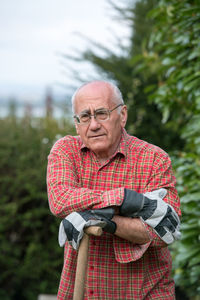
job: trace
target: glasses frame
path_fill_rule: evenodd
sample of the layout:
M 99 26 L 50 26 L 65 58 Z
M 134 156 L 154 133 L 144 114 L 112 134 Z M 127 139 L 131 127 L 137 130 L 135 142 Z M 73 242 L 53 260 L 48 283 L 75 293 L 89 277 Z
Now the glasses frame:
M 78 124 L 82 125 L 86 125 L 90 123 L 91 121 L 92 115 L 96 121 L 101 123 L 102 122 L 106 121 L 110 119 L 110 115 L 112 111 L 113 111 L 119 107 L 125 105 L 121 103 L 119 104 L 115 107 L 114 108 L 109 110 L 110 109 L 103 108 L 102 111 L 103 109 L 108 112 L 108 118 L 107 118 L 104 120 L 100 120 L 100 121 L 96 119 L 96 114 L 98 111 L 98 110 L 93 112 L 95 113 L 93 114 L 88 113 L 89 119 L 89 120 L 85 122 L 81 122 L 80 119 L 80 115 L 74 115 L 73 117 Z

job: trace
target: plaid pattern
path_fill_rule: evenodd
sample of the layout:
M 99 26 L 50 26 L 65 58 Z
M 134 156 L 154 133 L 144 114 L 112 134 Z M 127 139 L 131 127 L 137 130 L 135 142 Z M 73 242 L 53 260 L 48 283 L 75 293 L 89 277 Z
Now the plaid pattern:
M 122 205 L 125 187 L 142 193 L 164 187 L 168 190 L 165 200 L 180 214 L 180 205 L 175 186 L 175 178 L 172 172 L 170 158 L 162 149 L 127 134 L 124 129 L 118 149 L 111 159 L 103 165 L 99 165 L 95 155 L 83 145 L 79 137 L 66 136 L 55 143 L 49 156 L 47 180 L 50 209 L 54 215 L 62 218 L 74 211 L 82 211 L 89 208 L 101 208 L 113 205 Z M 160 239 L 149 226 L 144 224 L 152 241 L 144 245 L 137 245 L 105 232 L 101 237 L 90 237 L 89 256 L 85 294 L 85 299 L 99 299 L 103 300 L 112 299 L 158 299 L 175 299 L 174 292 L 174 283 L 170 276 L 171 268 L 171 258 L 168 248 L 160 248 Z M 67 242 L 64 253 L 64 264 L 58 294 L 58 299 L 72 299 L 74 284 L 77 253 Z

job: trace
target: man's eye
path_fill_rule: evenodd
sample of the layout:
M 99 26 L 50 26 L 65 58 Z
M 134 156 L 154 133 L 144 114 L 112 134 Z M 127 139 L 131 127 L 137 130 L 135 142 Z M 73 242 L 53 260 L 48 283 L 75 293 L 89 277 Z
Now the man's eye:
M 97 111 L 96 113 L 96 117 L 101 120 L 105 120 L 108 116 L 108 112 L 104 110 L 100 110 L 102 111 Z
M 90 119 L 90 115 L 86 113 L 85 114 L 81 114 L 80 116 L 80 120 L 83 122 L 85 122 L 89 120 Z

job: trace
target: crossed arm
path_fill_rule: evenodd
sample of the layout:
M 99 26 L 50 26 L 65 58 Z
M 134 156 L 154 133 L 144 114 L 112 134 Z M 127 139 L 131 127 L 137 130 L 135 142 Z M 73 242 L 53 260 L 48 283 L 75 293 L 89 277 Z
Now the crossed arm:
M 120 216 L 119 213 L 119 208 L 115 206 L 115 214 L 112 220 L 113 221 L 117 224 L 116 228 L 115 235 L 121 238 L 131 242 L 135 244 L 145 244 L 151 241 L 150 232 L 153 236 L 154 235 L 153 230 L 148 226 L 139 218 L 135 218 Z M 154 243 L 154 245 L 162 248 L 163 247 L 167 247 L 168 245 L 163 241 L 159 238 L 158 238 L 156 243 Z
M 62 218 L 74 211 L 83 211 L 83 210 L 100 208 L 110 206 L 118 207 L 122 205 L 124 197 L 124 188 L 119 188 L 103 192 L 80 187 L 76 179 L 75 169 L 73 171 L 72 161 L 64 159 L 59 155 L 54 153 L 55 154 L 50 155 L 49 161 L 47 183 L 48 181 L 49 201 L 52 212 L 56 215 Z M 123 217 L 116 214 L 113 218 L 113 220 L 117 225 L 117 229 L 115 233 L 117 236 L 132 242 L 135 244 L 144 244 L 150 242 L 153 238 L 153 230 L 152 230 L 138 218 Z M 154 235 L 154 237 L 160 247 L 162 247 L 166 245 L 159 237 Z
M 121 238 L 127 240 L 136 244 L 144 244 L 150 242 L 150 238 L 144 224 L 142 222 L 139 218 L 121 217 L 123 216 L 115 215 L 112 220 L 116 223 L 117 226 L 115 234 L 116 235 Z M 167 245 L 164 243 L 163 241 L 163 245 Z

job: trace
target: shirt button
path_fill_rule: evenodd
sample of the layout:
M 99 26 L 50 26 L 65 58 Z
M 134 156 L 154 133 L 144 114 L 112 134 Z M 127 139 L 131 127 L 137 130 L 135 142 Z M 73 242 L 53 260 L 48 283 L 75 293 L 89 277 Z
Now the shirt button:
M 94 291 L 92 290 L 90 290 L 90 295 L 93 295 L 94 293 Z
M 90 270 L 94 270 L 94 266 L 90 266 Z
M 96 244 L 95 240 L 94 242 L 93 240 L 92 245 L 95 246 Z

